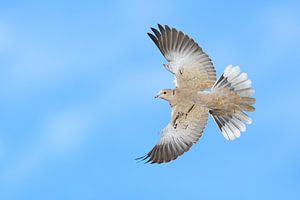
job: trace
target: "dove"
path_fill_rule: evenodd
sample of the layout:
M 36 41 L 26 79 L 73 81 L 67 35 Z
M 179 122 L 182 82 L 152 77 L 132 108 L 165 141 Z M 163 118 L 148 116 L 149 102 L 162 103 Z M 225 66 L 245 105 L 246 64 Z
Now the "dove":
M 161 136 L 157 144 L 153 147 L 151 151 L 144 156 L 137 158 L 139 160 L 143 160 L 147 163 L 166 163 L 176 159 L 190 149 L 201 138 L 210 114 L 226 140 L 234 140 L 240 137 L 241 133 L 246 131 L 246 124 L 252 124 L 252 119 L 244 112 L 251 112 L 255 111 L 254 105 L 256 101 L 252 96 L 254 93 L 251 80 L 248 79 L 247 73 L 241 72 L 239 66 L 228 65 L 218 80 L 216 78 L 216 71 L 212 61 L 209 57 L 195 41 L 186 34 L 179 30 L 158 24 L 158 29 L 151 28 L 153 33 L 148 33 L 149 36 L 169 63 L 163 65 L 166 69 L 175 75 L 175 89 L 162 89 L 155 97 L 168 101 L 172 111 L 170 122 L 167 125 L 161 132 Z

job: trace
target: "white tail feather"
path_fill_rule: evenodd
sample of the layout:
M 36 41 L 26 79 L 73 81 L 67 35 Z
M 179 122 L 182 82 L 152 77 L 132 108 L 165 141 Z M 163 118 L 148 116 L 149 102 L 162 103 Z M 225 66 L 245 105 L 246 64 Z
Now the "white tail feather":
M 228 87 L 237 94 L 241 97 L 251 97 L 255 91 L 252 87 L 252 81 L 248 79 L 247 73 L 241 73 L 239 66 L 232 67 L 232 65 L 228 65 L 225 69 L 222 75 L 216 82 L 213 87 L 213 89 L 224 88 Z M 246 131 L 246 124 L 251 124 L 252 120 L 244 111 L 240 110 L 241 111 L 236 111 L 230 116 L 221 116 L 216 113 L 212 110 L 210 112 L 221 131 L 226 140 L 233 140 L 240 137 L 240 133 Z

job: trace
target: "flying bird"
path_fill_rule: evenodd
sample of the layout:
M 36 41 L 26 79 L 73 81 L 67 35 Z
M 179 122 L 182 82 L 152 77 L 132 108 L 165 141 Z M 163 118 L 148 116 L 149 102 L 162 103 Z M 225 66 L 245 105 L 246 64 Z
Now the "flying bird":
M 151 151 L 144 156 L 136 159 L 144 160 L 147 163 L 165 163 L 174 160 L 187 151 L 200 139 L 207 124 L 209 113 L 212 117 L 226 140 L 234 140 L 240 137 L 240 134 L 246 130 L 246 124 L 251 124 L 253 120 L 244 112 L 251 112 L 255 111 L 254 105 L 257 99 L 251 97 L 254 93 L 251 81 L 246 73 L 241 73 L 239 66 L 228 65 L 218 80 L 216 80 L 216 72 L 211 59 L 193 39 L 186 34 L 179 30 L 158 24 L 158 29 L 152 28 L 153 33 L 148 34 L 168 62 L 164 67 L 169 71 L 175 75 L 175 89 L 164 89 L 159 92 L 156 97 L 168 101 L 172 110 L 171 119 L 167 125 L 161 132 L 161 138 Z

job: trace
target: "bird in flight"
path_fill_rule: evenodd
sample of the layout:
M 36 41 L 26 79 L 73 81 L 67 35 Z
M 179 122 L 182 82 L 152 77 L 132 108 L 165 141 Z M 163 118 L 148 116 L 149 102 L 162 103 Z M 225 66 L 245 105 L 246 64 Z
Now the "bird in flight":
M 216 80 L 216 72 L 213 63 L 209 57 L 193 39 L 181 31 L 169 27 L 158 24 L 158 29 L 152 28 L 153 33 L 148 34 L 168 62 L 164 67 L 169 71 L 175 75 L 175 89 L 164 89 L 159 92 L 156 97 L 168 101 L 172 110 L 171 119 L 167 125 L 161 132 L 161 138 L 151 151 L 144 156 L 136 159 L 144 160 L 147 163 L 165 163 L 174 160 L 187 151 L 200 139 L 207 124 L 209 113 L 212 117 L 226 140 L 234 140 L 240 136 L 240 134 L 246 130 L 246 124 L 251 124 L 253 120 L 244 112 L 252 112 L 256 110 L 253 106 L 257 100 L 251 96 L 255 93 L 250 81 L 246 73 L 241 73 L 239 66 L 228 65 L 218 80 Z

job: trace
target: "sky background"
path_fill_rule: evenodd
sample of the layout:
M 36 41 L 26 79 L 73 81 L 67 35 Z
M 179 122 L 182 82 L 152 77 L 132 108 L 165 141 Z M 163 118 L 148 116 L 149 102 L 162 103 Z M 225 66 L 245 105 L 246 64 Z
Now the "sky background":
M 228 199 L 300 199 L 300 154 L 299 109 L 300 95 L 299 85 L 300 61 L 300 1 L 98 1 L 53 1 L 48 2 L 30 1 L 0 1 L 0 199 L 46 200 L 51 199 Z M 147 153 L 159 139 L 158 133 L 169 121 L 171 111 L 167 102 L 152 98 L 161 88 L 173 88 L 173 76 L 161 66 L 165 60 L 146 33 L 158 23 L 165 24 L 182 30 L 193 37 L 212 58 L 219 76 L 228 64 L 240 65 L 242 70 L 248 73 L 256 90 L 256 112 L 250 114 L 254 122 L 240 138 L 232 142 L 226 141 L 211 118 L 201 140 L 179 159 L 168 164 L 156 165 L 137 163 L 133 159 Z

